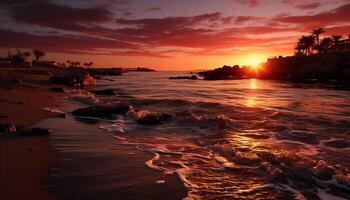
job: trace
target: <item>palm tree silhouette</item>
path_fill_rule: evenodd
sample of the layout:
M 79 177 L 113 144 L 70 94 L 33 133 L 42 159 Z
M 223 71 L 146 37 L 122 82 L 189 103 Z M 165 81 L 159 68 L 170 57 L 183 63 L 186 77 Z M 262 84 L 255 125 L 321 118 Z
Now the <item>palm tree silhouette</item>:
M 37 62 L 41 60 L 42 57 L 46 55 L 45 52 L 38 49 L 34 50 L 33 49 L 33 53 L 35 57 Z
M 316 41 L 317 43 L 315 44 L 319 45 L 320 44 L 319 40 L 320 38 L 320 34 L 324 33 L 326 31 L 322 28 L 319 28 L 314 30 L 313 29 L 312 34 L 316 37 Z
M 26 58 L 26 62 L 29 62 L 29 58 L 31 55 L 32 54 L 28 51 L 24 52 L 23 54 Z
M 296 49 L 302 50 L 302 53 L 305 55 L 310 55 L 314 52 L 313 51 L 315 44 L 315 36 L 311 35 L 309 36 L 301 36 L 303 37 L 299 38 L 299 41 L 298 41 Z
M 332 44 L 332 38 L 326 37 L 327 38 L 323 38 L 320 43 L 320 47 L 322 51 L 326 53 L 331 46 Z
M 333 40 L 334 44 L 334 48 L 335 50 L 338 46 L 339 42 L 342 37 L 342 35 L 332 35 Z

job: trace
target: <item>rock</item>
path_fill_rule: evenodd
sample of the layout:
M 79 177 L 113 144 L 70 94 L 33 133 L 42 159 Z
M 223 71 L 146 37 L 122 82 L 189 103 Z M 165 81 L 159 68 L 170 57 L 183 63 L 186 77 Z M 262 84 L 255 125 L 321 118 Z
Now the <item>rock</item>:
M 117 91 L 114 89 L 106 89 L 102 90 L 96 90 L 90 91 L 93 93 L 99 95 L 104 95 L 113 96 L 117 95 Z
M 91 68 L 86 70 L 88 71 L 88 72 L 94 76 L 122 76 L 122 70 L 117 68 Z
M 92 87 L 96 85 L 96 79 L 91 76 L 88 74 L 82 72 L 80 73 L 74 73 L 68 74 L 64 76 L 53 76 L 50 78 L 50 82 L 52 83 L 70 86 L 81 87 Z
M 21 101 L 19 101 L 14 104 L 22 105 L 25 103 Z
M 11 134 L 16 132 L 17 130 L 15 125 L 11 123 L 6 123 L 4 124 L 0 124 L 0 133 L 3 132 L 1 133 L 6 133 Z
M 57 112 L 56 117 L 61 118 L 67 118 L 68 117 L 67 114 L 63 113 L 58 113 Z
M 17 85 L 23 84 L 22 83 L 21 79 L 16 78 L 12 78 L 14 79 L 11 79 L 11 83 Z
M 169 120 L 174 117 L 172 115 L 163 113 L 164 114 L 159 115 L 155 114 L 150 114 L 140 118 L 137 121 L 138 124 L 143 125 L 158 125 L 165 121 Z
M 0 118 L 8 118 L 8 116 L 2 115 L 0 113 Z
M 55 92 L 61 93 L 65 93 L 67 91 L 65 90 L 67 89 L 58 87 L 56 88 L 50 88 L 50 91 Z
M 100 105 L 92 106 L 84 108 L 81 108 L 73 111 L 72 114 L 76 116 L 86 117 L 90 117 L 107 118 L 113 117 L 113 115 L 120 114 L 125 114 L 131 110 L 131 106 L 130 105 L 116 104 L 114 105 Z
M 34 136 L 32 135 L 41 136 L 45 136 L 50 134 L 53 133 L 53 129 L 37 128 L 27 128 L 29 129 L 24 129 L 18 132 L 17 133 L 21 136 Z
M 198 79 L 196 75 L 191 75 L 193 76 L 183 76 L 171 77 L 168 79 L 182 79 L 197 80 Z
M 318 161 L 317 166 L 314 167 L 314 170 L 316 174 L 316 177 L 321 180 L 331 180 L 334 175 L 336 175 L 336 173 L 334 169 L 330 166 L 326 166 L 328 165 L 322 160 L 319 160 L 321 161 Z

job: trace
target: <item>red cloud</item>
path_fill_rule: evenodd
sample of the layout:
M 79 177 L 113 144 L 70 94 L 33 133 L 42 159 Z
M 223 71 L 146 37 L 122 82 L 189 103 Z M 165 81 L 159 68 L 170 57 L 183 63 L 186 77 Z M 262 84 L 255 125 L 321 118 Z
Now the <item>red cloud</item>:
M 257 7 L 259 3 L 258 0 L 235 0 L 235 2 L 246 5 L 251 8 Z
M 294 7 L 304 10 L 311 9 L 315 9 L 321 6 L 321 4 L 317 2 L 313 3 L 306 3 L 298 4 L 294 5 Z
M 143 11 L 148 12 L 154 12 L 162 10 L 162 8 L 160 7 L 153 7 L 146 9 Z
M 350 16 L 350 4 L 345 4 L 333 10 L 313 15 L 297 16 L 286 16 L 276 17 L 274 21 L 277 22 L 282 22 L 292 24 L 298 24 L 309 28 L 320 27 L 328 25 L 330 25 L 341 22 L 349 22 Z

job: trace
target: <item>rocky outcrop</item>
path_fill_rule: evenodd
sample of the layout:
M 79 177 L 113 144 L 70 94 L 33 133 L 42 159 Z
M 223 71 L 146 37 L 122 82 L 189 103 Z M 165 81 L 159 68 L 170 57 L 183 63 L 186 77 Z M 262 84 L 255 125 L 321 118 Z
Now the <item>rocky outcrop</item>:
M 3 123 L 5 124 L 0 124 L 0 133 L 4 133 L 9 134 L 15 133 L 17 130 L 15 125 L 11 123 Z
M 187 79 L 192 80 L 196 80 L 199 78 L 195 75 L 191 75 L 193 76 L 183 76 L 171 77 L 168 79 Z
M 81 108 L 73 111 L 72 114 L 76 116 L 85 117 L 90 117 L 105 118 L 109 118 L 113 117 L 113 115 L 121 114 L 125 114 L 129 112 L 131 110 L 131 106 L 129 105 L 120 104 L 117 104 L 113 105 L 97 105 L 84 108 Z
M 67 89 L 58 87 L 56 88 L 50 88 L 50 90 L 51 92 L 64 93 L 67 91 L 65 90 Z
M 18 131 L 17 134 L 21 136 L 45 136 L 50 134 L 53 133 L 54 130 L 52 129 L 39 128 L 35 127 L 36 128 L 28 128 Z
M 53 83 L 63 85 L 79 87 L 92 87 L 96 85 L 96 79 L 89 75 L 90 74 L 82 73 L 70 73 L 68 74 L 67 74 L 59 76 L 53 76 L 50 78 L 50 82 Z
M 173 118 L 173 116 L 169 114 L 163 113 L 161 114 L 149 114 L 139 118 L 137 121 L 138 124 L 143 125 L 147 125 L 151 126 L 154 125 L 158 125 Z
M 102 90 L 92 90 L 91 92 L 98 95 L 114 96 L 117 95 L 117 91 L 114 89 L 106 89 Z

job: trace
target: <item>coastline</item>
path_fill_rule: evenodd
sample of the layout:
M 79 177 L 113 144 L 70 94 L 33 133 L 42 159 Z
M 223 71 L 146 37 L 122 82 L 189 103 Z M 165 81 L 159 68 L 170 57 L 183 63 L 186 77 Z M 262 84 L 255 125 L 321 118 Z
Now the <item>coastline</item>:
M 65 101 L 60 100 L 66 93 L 51 92 L 50 88 L 63 86 L 53 84 L 48 81 L 52 74 L 61 73 L 60 69 L 43 68 L 39 69 L 33 69 L 8 68 L 0 71 L 1 75 L 0 100 L 1 114 L 0 123 L 12 123 L 21 128 L 30 127 L 51 128 L 55 130 L 50 137 L 34 136 L 19 136 L 0 134 L 0 199 L 14 200 L 19 199 L 46 199 L 50 200 L 63 199 L 74 199 L 78 196 L 82 196 L 86 199 L 112 199 L 116 197 L 123 199 L 152 199 L 166 197 L 170 199 L 181 199 L 187 197 L 187 190 L 176 175 L 165 177 L 163 173 L 147 167 L 145 163 L 154 156 L 149 153 L 138 150 L 120 143 L 110 135 L 96 127 L 92 129 L 91 125 L 76 121 L 74 117 L 58 118 L 56 114 L 43 109 L 47 107 L 52 108 L 63 106 L 63 111 L 72 112 L 72 107 L 64 108 Z M 109 175 L 109 178 L 101 179 L 95 176 L 95 170 Z M 78 162 L 65 162 L 67 157 L 67 156 Z M 57 169 L 62 169 L 59 177 L 55 176 Z M 106 148 L 106 144 L 108 149 L 96 148 L 98 146 Z M 69 173 L 74 169 L 74 175 Z M 86 179 L 90 184 L 86 186 Z M 89 174 L 90 179 L 85 178 Z M 55 127 L 56 123 L 61 125 Z
M 56 156 L 49 144 L 48 137 L 34 136 L 28 136 L 24 137 L 2 134 L 0 138 L 0 199 L 7 199 L 11 200 L 22 199 L 45 199 L 52 200 L 58 198 L 47 190 L 44 186 L 39 183 L 40 179 L 48 175 L 48 170 L 56 161 Z M 48 88 L 54 86 L 48 82 L 49 74 L 44 74 L 29 73 L 29 71 L 17 68 L 9 68 L 0 70 L 2 78 L 1 82 L 0 95 L 1 118 L 0 123 L 12 123 L 18 127 L 29 127 L 34 125 L 41 120 L 54 116 L 54 114 L 44 110 L 43 108 L 58 105 L 57 97 L 62 94 L 50 92 Z

